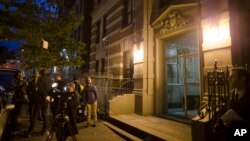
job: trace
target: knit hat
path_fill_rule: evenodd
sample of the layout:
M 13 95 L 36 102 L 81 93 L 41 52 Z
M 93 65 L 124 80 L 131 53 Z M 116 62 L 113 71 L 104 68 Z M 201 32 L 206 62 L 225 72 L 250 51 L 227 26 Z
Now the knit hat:
M 70 83 L 67 83 L 66 87 L 70 87 L 74 89 L 75 89 L 75 84 L 72 82 L 68 82 Z

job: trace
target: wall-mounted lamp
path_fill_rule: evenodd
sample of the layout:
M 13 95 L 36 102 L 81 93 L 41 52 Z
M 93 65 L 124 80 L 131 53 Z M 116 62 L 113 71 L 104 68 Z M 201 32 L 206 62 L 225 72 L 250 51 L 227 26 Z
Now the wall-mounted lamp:
M 202 43 L 203 50 L 207 50 L 224 47 L 231 46 L 230 25 L 229 27 L 229 11 L 216 15 L 216 17 L 209 17 L 203 20 L 202 21 L 202 25 L 203 41 L 203 45 Z
M 110 39 L 110 37 L 109 39 L 106 35 L 102 40 L 104 43 L 108 43 Z
M 141 41 L 139 46 L 136 44 L 134 44 L 134 58 L 133 62 L 135 63 L 139 63 L 143 62 L 143 41 L 142 43 Z

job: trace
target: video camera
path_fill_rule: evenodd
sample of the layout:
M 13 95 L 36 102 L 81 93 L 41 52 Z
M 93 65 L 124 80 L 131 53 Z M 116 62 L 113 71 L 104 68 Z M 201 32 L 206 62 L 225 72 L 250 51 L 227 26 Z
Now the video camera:
M 52 82 L 52 90 L 50 94 L 52 103 L 55 99 L 56 99 L 60 98 L 62 93 L 64 93 L 66 90 L 66 86 L 62 85 L 62 87 L 59 83 L 58 85 L 58 82 L 54 82 L 53 84 Z
M 52 88 L 56 88 L 58 85 L 58 83 L 54 82 L 56 83 L 52 83 Z
M 58 109 L 60 109 L 57 114 L 56 117 L 56 121 L 59 123 L 61 123 L 69 121 L 69 117 L 66 112 L 67 108 L 67 101 L 63 103 L 64 104 L 59 106 L 62 106 Z
M 64 115 L 62 114 L 58 114 L 56 117 L 57 122 L 60 123 L 69 121 L 69 116 L 65 114 Z
M 57 122 L 62 123 L 60 122 L 65 122 L 69 120 L 69 115 L 68 117 L 66 110 L 67 112 L 68 107 L 68 103 L 71 98 L 70 97 L 72 96 L 68 96 L 65 91 L 63 94 L 64 96 L 62 97 L 61 97 L 60 101 L 61 99 L 60 105 L 59 103 L 58 107 L 59 105 L 56 117 Z M 64 97 L 65 95 L 67 97 Z
M 63 90 L 60 90 L 60 88 L 58 88 L 59 86 L 57 82 L 53 83 L 52 82 L 52 86 L 53 92 L 59 92 L 66 91 L 66 86 L 64 86 Z
M 52 102 L 51 100 L 53 106 L 55 107 L 57 112 L 55 113 L 58 114 L 65 114 L 68 107 L 68 102 L 72 99 L 73 95 L 71 95 L 68 91 L 69 85 L 64 85 L 64 83 L 61 83 L 61 85 L 57 83 L 53 83 L 52 86 L 52 95 L 51 93 Z

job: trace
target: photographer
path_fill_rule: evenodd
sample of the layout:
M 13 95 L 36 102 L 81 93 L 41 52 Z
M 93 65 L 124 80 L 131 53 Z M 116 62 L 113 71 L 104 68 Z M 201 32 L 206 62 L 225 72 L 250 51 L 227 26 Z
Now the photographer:
M 57 140 L 64 141 L 66 141 L 68 137 L 69 136 L 73 136 L 76 134 L 78 134 L 77 124 L 76 117 L 77 112 L 77 108 L 79 104 L 79 101 L 75 91 L 75 84 L 72 82 L 71 82 L 66 85 L 66 92 L 62 94 L 62 96 L 59 100 L 59 106 L 57 118 L 57 123 L 61 123 L 63 124 L 62 127 L 64 132 L 60 135 L 57 134 Z
M 63 79 L 62 74 L 58 73 L 56 73 L 55 76 L 55 81 L 52 85 L 52 91 L 50 95 L 51 95 L 50 106 L 52 114 L 53 122 L 55 119 L 55 115 L 56 117 L 58 110 L 57 112 L 58 108 L 58 102 L 63 92 L 65 91 L 64 88 L 66 86 L 66 82 Z

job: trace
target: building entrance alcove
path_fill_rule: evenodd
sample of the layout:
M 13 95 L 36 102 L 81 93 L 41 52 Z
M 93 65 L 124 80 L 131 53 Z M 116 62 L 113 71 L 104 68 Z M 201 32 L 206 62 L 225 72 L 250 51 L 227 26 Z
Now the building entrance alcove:
M 197 115 L 197 109 L 199 108 L 200 98 L 200 62 L 197 32 L 194 31 L 175 36 L 164 40 L 165 58 L 165 90 L 164 98 L 165 107 L 164 114 L 178 116 L 187 118 L 191 118 Z

